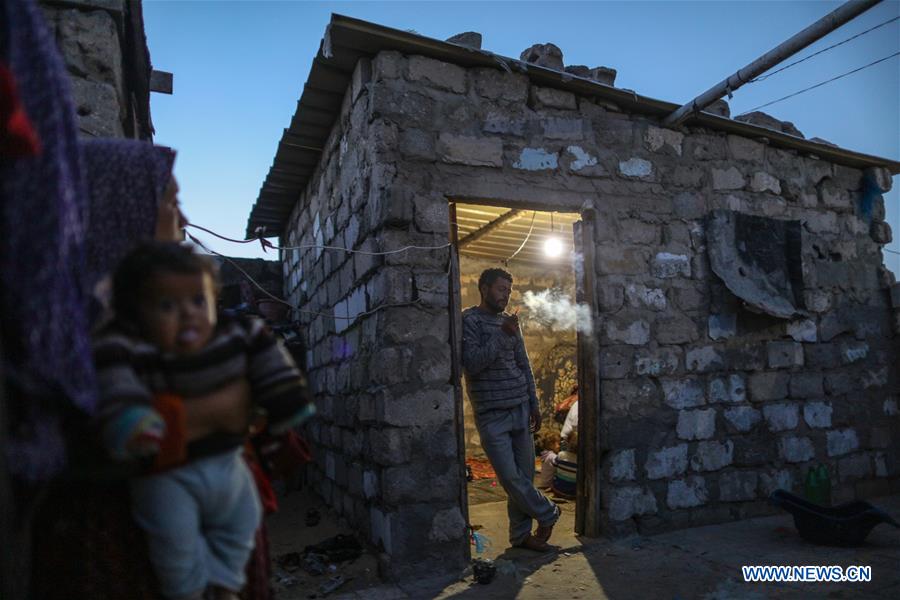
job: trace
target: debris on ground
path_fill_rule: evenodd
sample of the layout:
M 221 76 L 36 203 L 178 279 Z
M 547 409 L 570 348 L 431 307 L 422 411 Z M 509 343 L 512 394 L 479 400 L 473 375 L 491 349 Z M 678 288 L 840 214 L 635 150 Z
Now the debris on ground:
M 487 559 L 477 558 L 473 560 L 473 576 L 475 581 L 480 584 L 489 584 L 493 579 L 497 571 L 494 561 Z

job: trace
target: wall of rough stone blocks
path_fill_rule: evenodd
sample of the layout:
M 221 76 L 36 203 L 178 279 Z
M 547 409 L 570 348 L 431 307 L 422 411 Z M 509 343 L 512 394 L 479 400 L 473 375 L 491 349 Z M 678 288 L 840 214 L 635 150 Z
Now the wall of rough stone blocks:
M 888 291 L 894 277 L 882 267 L 881 248 L 890 238 L 882 201 L 876 197 L 871 223 L 858 215 L 862 172 L 766 143 L 700 128 L 660 129 L 652 118 L 628 114 L 613 104 L 531 84 L 525 75 L 491 68 L 468 69 L 422 57 L 382 51 L 367 69 L 358 69 L 340 126 L 335 128 L 319 169 L 293 216 L 289 241 L 349 241 L 360 247 L 388 250 L 408 244 L 437 245 L 448 240 L 447 200 L 496 202 L 515 208 L 573 211 L 593 209 L 596 215 L 595 332 L 600 361 L 604 531 L 611 534 L 656 531 L 769 513 L 765 495 L 778 486 L 800 491 L 806 468 L 822 462 L 829 467 L 836 501 L 895 490 L 900 473 L 895 340 Z M 313 372 L 324 414 L 316 429 L 321 491 L 400 560 L 414 559 L 422 547 L 457 558 L 465 541 L 455 537 L 461 522 L 452 390 L 449 385 L 446 252 L 406 252 L 377 260 L 307 252 L 291 273 L 292 293 L 304 307 L 329 312 L 370 310 L 383 302 L 419 302 L 418 306 L 391 309 L 360 318 L 347 329 L 319 316 L 311 322 Z M 803 222 L 803 267 L 809 318 L 790 322 L 747 312 L 710 271 L 707 253 L 706 217 L 714 208 Z
M 308 369 L 321 414 L 310 428 L 316 459 L 312 475 L 317 490 L 334 509 L 384 551 L 382 567 L 388 575 L 399 575 L 412 564 L 430 563 L 461 568 L 468 542 L 459 500 L 463 491 L 454 418 L 455 395 L 450 381 L 450 359 L 447 285 L 449 251 L 445 248 L 427 252 L 412 251 L 381 256 L 317 249 L 284 253 L 286 293 L 303 310 L 321 314 L 300 313 L 308 332 Z M 397 173 L 387 154 L 397 144 L 396 130 L 373 114 L 371 80 L 383 77 L 384 62 L 360 62 L 344 101 L 340 120 L 327 142 L 317 173 L 296 206 L 286 238 L 287 245 L 328 245 L 380 253 L 411 244 L 435 246 L 447 243 L 446 205 L 443 222 L 436 226 L 432 216 L 415 209 L 409 191 L 393 184 Z
M 94 137 L 132 137 L 149 138 L 152 132 L 148 107 L 145 116 L 141 117 L 140 103 L 148 103 L 147 98 L 137 97 L 149 93 L 149 86 L 142 93 L 134 88 L 130 78 L 139 75 L 131 59 L 135 52 L 129 44 L 145 44 L 142 24 L 139 31 L 134 28 L 134 22 L 142 22 L 140 18 L 134 19 L 130 13 L 142 11 L 140 1 L 114 0 L 40 0 L 47 23 L 57 40 L 59 49 L 71 78 L 72 92 L 80 133 Z M 149 83 L 149 59 L 148 64 L 140 66 Z

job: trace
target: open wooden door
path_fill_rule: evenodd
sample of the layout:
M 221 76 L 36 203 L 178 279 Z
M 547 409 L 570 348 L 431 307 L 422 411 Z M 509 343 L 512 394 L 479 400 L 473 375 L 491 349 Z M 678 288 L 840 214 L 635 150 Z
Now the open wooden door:
M 601 496 L 600 412 L 599 365 L 599 349 L 594 332 L 577 332 L 577 361 L 579 396 L 578 431 L 578 468 L 576 488 L 576 513 L 575 530 L 577 534 L 589 537 L 600 537 Z M 594 210 L 587 210 L 582 213 L 582 220 L 573 224 L 574 232 L 576 296 L 576 302 L 590 307 L 593 324 L 597 323 L 595 291 L 595 275 Z

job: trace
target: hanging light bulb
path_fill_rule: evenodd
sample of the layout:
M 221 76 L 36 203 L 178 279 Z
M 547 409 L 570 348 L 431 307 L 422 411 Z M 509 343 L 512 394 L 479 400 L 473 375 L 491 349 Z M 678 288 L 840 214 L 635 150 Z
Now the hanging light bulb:
M 563 248 L 562 243 L 558 238 L 554 236 L 550 236 L 545 240 L 544 245 L 544 251 L 547 256 L 551 258 L 555 258 L 559 256 L 562 252 Z
M 553 218 L 553 212 L 551 212 L 550 232 L 544 243 L 544 249 L 545 255 L 551 258 L 557 258 L 562 252 L 563 248 L 561 240 L 555 236 Z

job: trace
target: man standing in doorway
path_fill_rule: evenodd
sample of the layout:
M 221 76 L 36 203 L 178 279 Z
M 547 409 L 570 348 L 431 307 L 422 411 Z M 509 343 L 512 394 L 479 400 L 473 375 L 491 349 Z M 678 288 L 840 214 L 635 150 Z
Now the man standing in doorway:
M 509 301 L 513 280 L 512 275 L 503 269 L 486 269 L 479 278 L 481 304 L 463 311 L 462 360 L 476 425 L 485 451 L 508 497 L 509 537 L 513 546 L 544 552 L 553 549 L 547 543 L 560 513 L 558 507 L 534 487 L 535 455 L 532 433 L 540 428 L 541 418 L 532 371 L 519 328 L 518 317 L 504 312 Z M 537 520 L 538 526 L 532 535 L 532 519 Z

